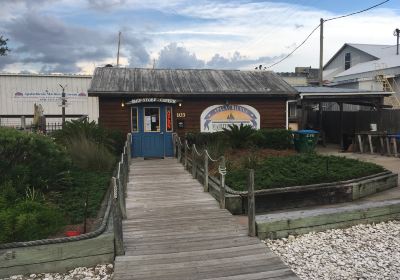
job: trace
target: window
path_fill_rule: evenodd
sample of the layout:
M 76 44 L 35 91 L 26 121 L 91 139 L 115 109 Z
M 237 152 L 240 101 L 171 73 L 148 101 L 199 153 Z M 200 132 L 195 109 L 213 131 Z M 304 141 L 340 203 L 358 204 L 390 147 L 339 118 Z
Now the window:
M 297 103 L 295 102 L 289 102 L 289 117 L 291 117 L 292 118 L 297 116 Z
M 144 131 L 147 132 L 156 132 L 160 131 L 160 125 L 159 112 L 159 108 L 144 108 Z
M 349 69 L 351 66 L 351 53 L 345 53 L 345 70 Z
M 172 107 L 166 107 L 166 131 L 169 132 L 173 131 L 172 112 Z
M 138 130 L 138 108 L 136 107 L 132 107 L 131 110 L 131 131 L 133 132 L 137 132 Z

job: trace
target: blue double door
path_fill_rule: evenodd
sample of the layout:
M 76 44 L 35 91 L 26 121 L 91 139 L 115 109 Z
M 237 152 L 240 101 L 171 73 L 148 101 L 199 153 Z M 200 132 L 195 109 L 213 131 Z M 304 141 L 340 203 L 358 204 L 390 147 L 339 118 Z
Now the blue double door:
M 132 142 L 132 157 L 157 158 L 169 157 L 173 156 L 173 142 L 172 138 L 173 128 L 173 108 L 170 104 L 156 103 L 140 103 L 142 104 L 137 104 L 131 107 L 131 120 Z

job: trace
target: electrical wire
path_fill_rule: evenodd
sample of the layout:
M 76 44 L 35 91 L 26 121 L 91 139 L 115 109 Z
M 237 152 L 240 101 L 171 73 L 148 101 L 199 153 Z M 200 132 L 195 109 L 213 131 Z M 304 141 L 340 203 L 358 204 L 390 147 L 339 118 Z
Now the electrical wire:
M 265 69 L 268 69 L 280 63 L 286 59 L 290 56 L 306 42 L 311 36 L 320 26 L 320 25 L 321 24 L 317 25 L 305 39 L 303 42 L 294 49 L 287 55 L 283 58 L 276 62 L 270 65 L 265 67 Z
M 382 2 L 365 9 L 355 12 L 345 15 L 331 18 L 330 18 L 323 21 L 325 22 L 333 20 L 347 17 L 358 14 L 362 13 L 377 7 L 386 3 L 390 1 L 391 0 L 387 0 Z
M 305 39 L 301 44 L 294 49 L 287 55 L 283 58 L 276 62 L 268 66 L 264 67 L 264 69 L 268 69 L 282 62 L 288 58 L 298 49 L 303 45 L 306 43 L 306 42 L 311 36 L 320 26 L 322 24 L 318 24 Z M 391 0 L 387 0 L 362 10 L 345 15 L 331 18 L 322 21 L 324 22 L 347 17 L 365 12 L 372 9 L 384 4 L 390 1 Z

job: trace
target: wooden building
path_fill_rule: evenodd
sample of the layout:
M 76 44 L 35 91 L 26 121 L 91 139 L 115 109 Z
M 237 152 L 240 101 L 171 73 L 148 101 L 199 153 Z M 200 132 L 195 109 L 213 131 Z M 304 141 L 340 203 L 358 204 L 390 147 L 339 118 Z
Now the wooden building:
M 120 68 L 105 67 L 96 68 L 89 91 L 89 96 L 95 96 L 99 98 L 99 123 L 106 127 L 119 129 L 125 132 L 133 132 L 133 156 L 150 157 L 172 156 L 172 133 L 183 135 L 188 132 L 212 132 L 221 130 L 231 124 L 241 124 L 250 125 L 255 128 L 287 128 L 288 122 L 287 112 L 288 100 L 295 99 L 297 95 L 296 90 L 273 72 L 261 71 L 252 71 L 195 69 L 191 70 Z

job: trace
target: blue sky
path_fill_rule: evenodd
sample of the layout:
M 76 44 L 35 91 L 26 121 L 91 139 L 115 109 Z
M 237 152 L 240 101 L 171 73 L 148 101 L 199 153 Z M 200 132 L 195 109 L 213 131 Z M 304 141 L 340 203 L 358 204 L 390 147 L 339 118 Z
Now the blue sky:
M 268 66 L 283 57 L 299 44 L 319 22 L 320 17 L 329 18 L 363 9 L 381 2 L 368 0 L 362 1 L 337 0 L 259 1 L 243 0 L 221 1 L 197 0 L 59 0 L 0 0 L 0 34 L 9 39 L 9 47 L 13 50 L 7 57 L 0 57 L 0 71 L 9 72 L 81 73 L 92 74 L 94 67 L 116 62 L 117 32 L 122 31 L 121 65 L 128 67 L 188 68 L 253 69 L 258 65 Z M 362 14 L 325 23 L 324 49 L 325 62 L 345 43 L 395 44 L 392 30 L 398 27 L 400 13 L 398 0 L 391 0 L 380 7 Z M 295 66 L 307 66 L 318 67 L 319 40 L 317 31 L 293 56 L 271 69 L 275 71 L 294 71 Z

